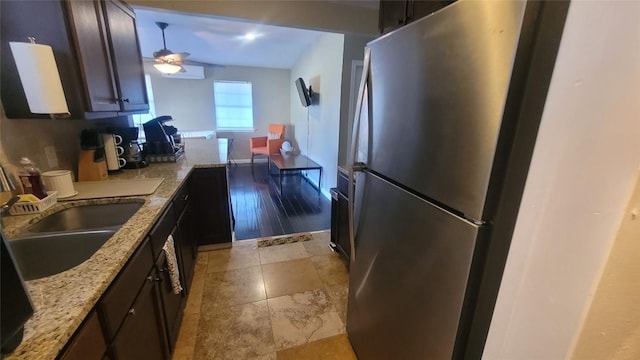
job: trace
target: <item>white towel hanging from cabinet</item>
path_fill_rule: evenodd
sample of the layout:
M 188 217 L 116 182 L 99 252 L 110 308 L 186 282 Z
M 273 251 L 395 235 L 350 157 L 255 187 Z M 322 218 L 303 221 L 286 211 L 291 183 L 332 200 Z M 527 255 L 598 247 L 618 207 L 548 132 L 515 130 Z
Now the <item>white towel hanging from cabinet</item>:
M 163 251 L 165 252 L 167 264 L 168 272 L 170 278 L 171 284 L 172 289 L 174 294 L 179 294 L 183 289 L 180 282 L 180 276 L 176 254 L 173 237 L 169 235 L 163 247 Z

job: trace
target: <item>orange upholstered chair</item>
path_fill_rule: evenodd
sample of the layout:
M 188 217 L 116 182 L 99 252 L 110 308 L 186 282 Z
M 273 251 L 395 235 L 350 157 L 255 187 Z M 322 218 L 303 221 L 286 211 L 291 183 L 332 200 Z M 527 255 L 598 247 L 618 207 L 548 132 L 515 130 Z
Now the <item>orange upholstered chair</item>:
M 253 163 L 255 154 L 270 156 L 272 154 L 280 154 L 280 149 L 284 140 L 285 124 L 268 124 L 268 136 L 252 137 L 250 140 L 251 162 Z

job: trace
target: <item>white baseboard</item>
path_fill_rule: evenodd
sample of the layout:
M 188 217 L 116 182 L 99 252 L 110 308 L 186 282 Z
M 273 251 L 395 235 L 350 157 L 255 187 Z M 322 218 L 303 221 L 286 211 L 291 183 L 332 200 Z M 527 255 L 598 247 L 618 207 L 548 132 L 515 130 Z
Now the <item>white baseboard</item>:
M 239 164 L 246 164 L 251 163 L 251 159 L 234 159 L 236 158 L 232 159 L 232 162 Z M 255 160 L 254 158 L 254 163 L 266 163 L 268 159 L 264 158 L 256 158 Z

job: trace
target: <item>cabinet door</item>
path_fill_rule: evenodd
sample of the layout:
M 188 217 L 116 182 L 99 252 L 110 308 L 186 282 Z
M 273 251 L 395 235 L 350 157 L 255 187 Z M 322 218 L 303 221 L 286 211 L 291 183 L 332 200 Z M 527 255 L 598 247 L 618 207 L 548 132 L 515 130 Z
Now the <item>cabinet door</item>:
M 407 0 L 403 1 L 395 0 L 380 0 L 379 19 L 379 27 L 380 33 L 387 33 L 432 13 L 454 2 L 456 0 Z
M 215 168 L 202 168 L 194 169 L 190 181 L 190 194 L 198 194 L 193 199 L 196 213 L 198 245 L 202 245 L 219 244 L 231 241 L 231 216 L 226 167 L 219 167 Z
M 155 268 L 149 275 L 148 281 L 145 281 L 135 301 L 129 310 L 127 316 L 110 349 L 114 359 L 122 360 L 157 359 L 167 359 L 169 356 L 164 328 L 164 323 L 160 306 L 161 303 L 159 298 L 158 289 L 155 285 Z
M 179 242 L 180 256 L 182 264 L 182 274 L 185 290 L 188 293 L 192 281 L 197 253 L 197 239 L 195 233 L 196 222 L 195 222 L 193 206 L 188 203 L 185 209 L 178 221 Z
M 338 193 L 338 199 L 337 203 L 338 209 L 337 233 L 338 235 L 336 240 L 338 248 L 340 252 L 347 260 L 348 265 L 351 251 L 349 228 L 348 205 L 348 198 L 341 193 Z
M 182 317 L 182 312 L 185 298 L 184 297 L 184 291 L 177 294 L 174 293 L 171 284 L 171 280 L 169 274 L 169 269 L 166 256 L 163 251 L 156 262 L 156 267 L 159 291 L 161 296 L 163 312 L 166 323 L 167 336 L 168 336 L 170 349 L 172 350 L 177 338 Z
M 408 4 L 407 1 L 389 0 L 380 0 L 379 17 L 379 29 L 380 33 L 387 33 L 406 24 L 407 12 L 407 8 Z
M 106 351 L 106 345 L 99 319 L 95 311 L 92 311 L 88 316 L 86 321 L 81 326 L 60 358 L 62 360 L 98 360 L 102 359 Z
M 120 105 L 116 98 L 118 98 L 108 42 L 105 25 L 99 7 L 99 3 L 91 1 L 66 1 L 68 7 L 73 36 L 81 69 L 85 84 L 86 100 L 88 111 L 93 112 L 111 111 L 116 112 L 120 110 Z
M 151 254 L 151 246 L 149 240 L 145 240 L 128 262 L 102 298 L 98 305 L 99 310 L 107 339 L 110 340 L 114 338 L 123 321 L 127 318 L 127 313 L 135 299 L 141 286 L 144 282 L 154 264 Z
M 409 23 L 431 14 L 432 13 L 441 9 L 454 2 L 456 0 L 448 1 L 437 1 L 411 0 L 408 2 L 407 13 L 407 23 Z
M 135 15 L 132 9 L 122 2 L 110 0 L 103 2 L 108 34 L 118 90 L 121 111 L 148 111 L 149 108 L 140 49 L 136 27 Z
M 173 204 L 169 204 L 168 208 L 165 210 L 150 232 L 149 234 L 152 250 L 153 255 L 153 259 L 157 259 L 160 254 L 165 243 L 170 234 L 171 235 L 176 223 Z
M 75 50 L 65 25 L 67 21 L 67 13 L 64 3 L 56 1 L 0 1 L 0 93 L 6 117 L 12 119 L 50 118 L 48 114 L 34 114 L 30 112 L 25 95 L 10 48 L 9 42 L 28 42 L 27 37 L 34 37 L 37 43 L 51 46 L 55 57 L 67 103 L 73 118 L 81 118 L 84 113 L 84 92 L 75 55 Z

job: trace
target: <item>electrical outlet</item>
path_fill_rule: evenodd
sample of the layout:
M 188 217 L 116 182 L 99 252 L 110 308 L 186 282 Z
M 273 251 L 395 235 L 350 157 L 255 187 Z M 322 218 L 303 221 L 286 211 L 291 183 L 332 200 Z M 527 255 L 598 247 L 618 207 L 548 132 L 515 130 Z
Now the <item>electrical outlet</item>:
M 55 147 L 53 146 L 46 146 L 44 149 L 47 160 L 49 167 L 49 168 L 54 169 L 58 167 L 59 165 Z

